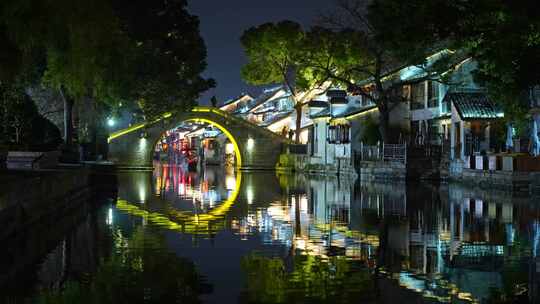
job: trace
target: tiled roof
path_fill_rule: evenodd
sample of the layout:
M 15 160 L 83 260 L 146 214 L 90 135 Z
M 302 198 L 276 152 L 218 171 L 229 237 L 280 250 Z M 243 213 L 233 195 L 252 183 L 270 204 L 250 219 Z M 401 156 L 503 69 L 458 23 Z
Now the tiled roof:
M 252 112 L 254 113 L 252 114 L 258 115 L 276 111 L 275 107 L 267 107 L 269 108 L 264 108 L 260 110 Z
M 490 101 L 486 94 L 481 92 L 464 92 L 460 93 L 447 93 L 443 102 L 451 102 L 455 107 L 462 120 L 489 119 L 495 119 L 504 117 L 504 113 L 494 105 L 494 103 Z
M 292 111 L 288 111 L 288 112 L 279 113 L 266 120 L 260 124 L 260 126 L 267 127 L 277 122 L 290 116 L 290 115 Z
M 389 78 L 388 80 L 392 79 L 399 76 L 399 72 L 409 68 L 417 69 L 419 73 L 413 73 L 402 80 L 408 82 L 413 82 L 419 78 L 426 76 L 424 71 L 416 66 L 397 60 L 388 60 L 382 68 L 382 75 Z M 448 69 L 455 67 L 461 63 L 469 57 L 467 53 L 459 51 L 457 51 L 449 54 L 447 49 L 440 49 L 434 52 L 430 57 L 436 57 L 440 54 L 447 54 L 451 56 L 445 57 L 447 61 Z M 357 85 L 362 86 L 367 85 L 373 82 L 372 76 L 358 82 Z M 437 62 L 437 58 L 436 60 L 433 62 Z
M 374 106 L 369 106 L 360 108 L 356 107 L 348 107 L 345 111 L 334 116 L 336 118 L 345 118 L 354 115 L 362 113 L 373 109 L 377 107 L 373 105 Z
M 311 100 L 308 104 L 309 107 L 314 108 L 324 108 L 328 107 L 328 103 L 326 101 L 318 100 Z
M 331 98 L 337 97 L 342 98 L 346 98 L 347 94 L 348 93 L 344 90 L 336 89 L 331 89 L 326 92 L 326 95 Z
M 279 89 L 275 90 L 269 90 L 264 92 L 259 96 L 250 102 L 248 103 L 247 112 L 251 112 L 252 111 L 256 108 L 265 103 L 274 97 L 279 91 Z
M 330 109 L 328 108 L 325 109 L 320 111 L 310 116 L 311 118 L 315 118 L 330 117 L 331 115 Z
M 249 97 L 249 99 L 254 99 L 248 94 L 243 94 L 237 97 L 238 98 L 231 99 L 223 103 L 220 107 L 224 107 L 228 105 L 232 104 L 239 101 L 245 97 Z

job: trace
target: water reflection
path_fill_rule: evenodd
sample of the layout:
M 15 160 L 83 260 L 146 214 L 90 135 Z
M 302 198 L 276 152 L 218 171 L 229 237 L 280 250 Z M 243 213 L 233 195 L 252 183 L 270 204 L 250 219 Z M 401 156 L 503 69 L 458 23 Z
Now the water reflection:
M 63 282 L 61 286 L 46 289 L 35 299 L 39 303 L 84 303 L 92 304 L 105 303 L 200 303 L 200 294 L 211 292 L 211 287 L 197 271 L 195 266 L 191 260 L 177 257 L 174 253 L 163 250 L 165 246 L 164 235 L 147 230 L 139 225 L 127 238 L 120 229 L 112 231 L 114 250 L 111 255 L 101 261 L 99 267 L 90 274 L 79 278 L 74 278 L 70 274 L 70 279 Z M 48 265 L 44 264 L 43 269 L 49 269 Z M 47 259 L 44 263 L 48 263 L 51 259 Z
M 117 291 L 133 295 L 133 303 L 149 298 L 173 299 L 174 285 L 192 293 L 179 293 L 183 302 L 297 303 L 326 302 L 421 303 L 425 302 L 478 303 L 539 302 L 540 209 L 534 198 L 512 196 L 505 193 L 479 191 L 453 184 L 441 186 L 367 183 L 327 177 L 239 172 L 209 166 L 203 174 L 190 173 L 175 165 L 157 164 L 154 173 L 128 173 L 119 176 L 119 187 L 117 204 L 107 206 L 98 216 L 102 228 L 89 228 L 106 234 L 111 241 L 100 244 L 101 262 L 88 269 L 89 276 L 70 277 L 51 290 L 66 290 L 52 295 L 65 297 L 74 281 L 81 295 L 113 291 L 100 289 L 109 276 L 116 273 L 134 284 L 127 286 L 110 279 Z M 40 267 L 47 270 L 49 264 L 45 261 Z M 61 242 L 55 250 L 63 251 Z
M 538 211 L 529 199 L 482 192 L 471 192 L 458 185 L 442 186 L 393 184 L 359 183 L 332 178 L 278 175 L 276 188 L 268 190 L 272 177 L 247 174 L 242 184 L 236 181 L 243 175 L 239 174 L 234 177 L 238 192 L 236 209 L 223 209 L 224 225 L 214 225 L 212 237 L 221 229 L 231 231 L 242 240 L 257 239 L 262 245 L 281 248 L 281 253 L 257 252 L 243 258 L 242 265 L 247 274 L 268 271 L 273 275 L 278 275 L 272 267 L 284 272 L 280 276 L 285 285 L 292 285 L 289 276 L 296 277 L 295 272 L 316 261 L 323 262 L 331 269 L 337 269 L 335 258 L 345 258 L 348 264 L 358 263 L 366 267 L 356 272 L 370 274 L 372 280 L 407 290 L 426 299 L 444 302 L 474 302 L 488 299 L 513 297 L 532 300 L 536 299 L 537 281 L 535 261 L 538 250 Z M 227 201 L 227 184 L 232 184 L 233 172 L 215 178 L 219 171 L 207 170 L 203 176 L 184 175 L 169 166 L 161 166 L 162 173 L 153 174 L 158 196 L 170 201 L 174 207 L 184 211 L 189 209 L 194 214 L 207 214 Z M 247 295 L 260 294 L 250 289 L 267 283 L 257 283 L 250 277 Z M 294 263 L 287 260 L 307 256 L 315 258 Z M 368 294 L 380 294 L 376 283 Z M 273 300 L 286 299 L 286 289 L 283 295 Z M 283 265 L 292 264 L 288 272 Z

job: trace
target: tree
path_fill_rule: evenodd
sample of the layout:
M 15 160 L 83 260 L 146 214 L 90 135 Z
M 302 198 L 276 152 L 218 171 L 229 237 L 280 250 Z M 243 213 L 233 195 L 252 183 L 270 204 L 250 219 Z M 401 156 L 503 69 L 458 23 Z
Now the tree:
M 56 150 L 61 142 L 61 137 L 58 128 L 48 120 L 40 116 L 34 103 L 24 91 L 24 87 L 17 85 L 6 85 L 0 84 L 0 144 L 15 145 L 17 149 L 20 148 L 43 150 Z
M 206 49 L 199 32 L 198 19 L 187 12 L 185 1 L 146 1 L 100 0 L 80 3 L 64 0 L 50 2 L 45 0 L 33 1 L 12 1 L 0 3 L 0 39 L 8 41 L 8 57 L 21 57 L 23 66 L 32 65 L 31 59 L 37 50 L 45 59 L 45 68 L 38 78 L 46 84 L 59 90 L 66 101 L 66 141 L 71 142 L 71 109 L 77 99 L 92 98 L 96 102 L 115 107 L 122 103 L 134 102 L 142 107 L 147 116 L 156 116 L 168 111 L 178 111 L 192 106 L 201 92 L 214 85 L 213 80 L 202 79 L 200 74 L 205 68 Z
M 215 86 L 215 81 L 211 79 L 204 79 L 200 76 L 206 67 L 206 47 L 199 31 L 199 21 L 197 17 L 190 14 L 186 8 L 187 4 L 185 0 L 167 0 L 149 1 L 113 0 L 115 10 L 120 19 L 121 27 L 134 42 L 136 47 L 131 66 L 132 84 L 129 88 L 129 97 L 139 103 L 148 119 L 160 115 L 166 112 L 175 112 L 187 109 L 195 104 L 201 93 Z
M 248 59 L 248 63 L 242 67 L 242 78 L 252 85 L 282 84 L 291 94 L 294 101 L 294 106 L 296 114 L 296 141 L 300 141 L 302 110 L 304 106 L 314 94 L 324 91 L 328 86 L 328 77 L 320 73 L 315 73 L 311 66 L 305 64 L 308 53 L 304 51 L 307 44 L 306 34 L 299 24 L 291 21 L 283 21 L 276 23 L 267 23 L 246 30 L 241 37 L 241 41 Z
M 313 69 L 346 87 L 350 91 L 355 93 L 372 102 L 377 106 L 379 113 L 379 132 L 383 140 L 387 142 L 390 140 L 389 121 L 390 112 L 401 103 L 407 101 L 403 93 L 403 86 L 412 82 L 411 80 L 402 80 L 395 72 L 406 66 L 415 66 L 423 70 L 422 76 L 415 78 L 414 83 L 429 79 L 441 81 L 440 77 L 441 73 L 448 70 L 449 57 L 443 52 L 435 64 L 429 62 L 425 59 L 432 53 L 434 49 L 412 48 L 398 56 L 392 48 L 388 48 L 386 42 L 378 35 L 380 27 L 388 26 L 373 21 L 368 14 L 368 7 L 369 1 L 359 0 L 337 0 L 337 5 L 334 12 L 321 16 L 319 24 L 324 28 L 315 28 L 311 36 L 312 48 L 319 54 L 324 53 L 333 54 L 329 64 L 325 65 L 309 63 Z
M 461 1 L 442 0 L 438 1 L 428 1 L 416 0 L 404 2 L 397 0 L 374 0 L 370 7 L 370 18 L 377 26 L 377 37 L 396 53 L 410 52 L 416 48 L 426 49 L 435 45 L 444 45 L 451 48 L 462 50 L 474 58 L 478 65 L 475 74 L 475 80 L 488 89 L 488 93 L 505 108 L 506 118 L 522 117 L 527 111 L 528 93 L 540 85 L 540 15 L 537 6 L 537 1 L 530 0 L 517 2 L 497 0 Z
M 69 147 L 72 143 L 73 128 L 72 123 L 72 112 L 75 101 L 80 98 L 90 97 L 100 102 L 106 102 L 118 98 L 118 86 L 122 79 L 120 71 L 125 70 L 126 56 L 121 56 L 129 46 L 129 40 L 119 31 L 118 20 L 113 13 L 110 3 L 106 0 L 99 0 L 90 2 L 78 3 L 67 1 L 5 1 L 0 8 L 3 26 L 8 37 L 22 58 L 19 72 L 27 70 L 29 66 L 33 66 L 36 58 L 44 59 L 44 69 L 37 74 L 33 82 L 41 81 L 46 85 L 59 91 L 64 100 L 65 118 L 65 141 Z

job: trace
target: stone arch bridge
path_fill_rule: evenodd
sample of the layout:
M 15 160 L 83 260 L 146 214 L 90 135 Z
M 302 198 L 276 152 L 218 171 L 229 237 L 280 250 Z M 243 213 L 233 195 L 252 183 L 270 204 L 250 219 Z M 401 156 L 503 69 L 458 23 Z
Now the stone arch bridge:
M 148 170 L 152 169 L 153 154 L 155 146 L 165 131 L 175 128 L 182 122 L 191 121 L 211 124 L 221 130 L 228 138 L 235 147 L 236 165 L 239 169 L 248 170 L 273 170 L 278 161 L 284 144 L 288 145 L 289 141 L 265 128 L 261 127 L 216 108 L 206 107 L 196 107 L 188 111 L 173 115 L 169 113 L 165 114 L 160 118 L 153 121 L 140 123 L 123 130 L 118 131 L 110 135 L 108 159 L 113 162 L 120 169 L 139 169 Z

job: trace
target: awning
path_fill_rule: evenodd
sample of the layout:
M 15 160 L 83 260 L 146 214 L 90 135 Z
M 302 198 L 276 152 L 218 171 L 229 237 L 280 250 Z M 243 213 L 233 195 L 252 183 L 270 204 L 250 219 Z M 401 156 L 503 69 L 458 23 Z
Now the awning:
M 463 92 L 461 93 L 447 93 L 443 101 L 444 102 L 449 102 L 453 104 L 462 120 L 475 120 L 498 119 L 504 117 L 504 113 L 499 109 L 494 104 L 485 93 L 479 92 Z

